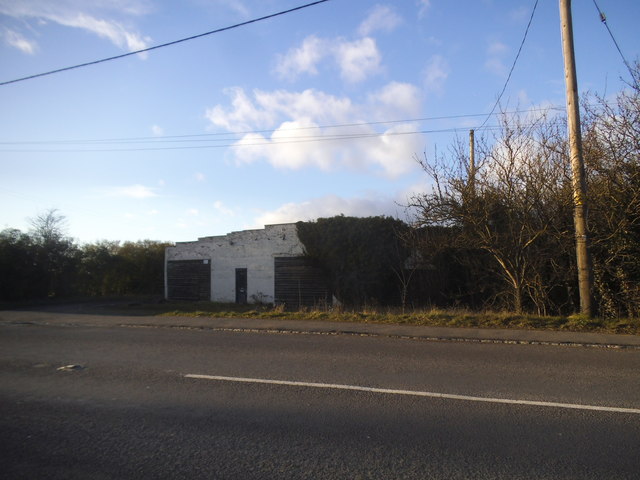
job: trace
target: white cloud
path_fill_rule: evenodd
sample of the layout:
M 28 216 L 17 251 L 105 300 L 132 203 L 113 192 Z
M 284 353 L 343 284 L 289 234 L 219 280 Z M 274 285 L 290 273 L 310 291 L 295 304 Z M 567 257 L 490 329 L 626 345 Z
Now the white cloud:
M 511 11 L 509 15 L 512 20 L 517 21 L 521 21 L 527 18 L 530 14 L 531 13 L 529 7 L 525 6 L 520 6 Z
M 157 125 L 154 125 L 151 127 L 151 131 L 154 136 L 163 136 L 164 134 L 164 129 L 161 127 Z
M 243 17 L 248 17 L 250 13 L 248 8 L 245 3 L 239 0 L 213 0 L 213 2 L 222 6 L 223 7 L 230 9 L 234 11 Z
M 410 172 L 417 167 L 413 159 L 414 154 L 420 150 L 423 145 L 420 136 L 409 133 L 416 131 L 417 125 L 406 123 L 400 124 L 386 130 L 376 141 L 373 148 L 369 148 L 368 153 L 370 157 L 380 168 L 386 176 L 394 178 Z
M 485 62 L 485 69 L 498 76 L 504 77 L 508 74 L 508 69 L 503 60 L 504 55 L 510 50 L 504 43 L 497 41 L 492 41 L 487 48 L 487 59 Z
M 318 66 L 324 59 L 329 58 L 336 62 L 342 78 L 346 81 L 352 83 L 357 83 L 367 79 L 371 75 L 380 72 L 381 55 L 373 38 L 366 37 L 352 41 L 341 39 L 332 40 L 322 39 L 312 35 L 304 39 L 300 47 L 290 49 L 286 54 L 279 56 L 274 71 L 281 79 L 294 80 L 301 74 L 314 75 L 318 74 Z
M 274 120 L 273 115 L 266 109 L 257 109 L 252 101 L 246 94 L 243 89 L 237 87 L 223 90 L 225 94 L 232 97 L 232 109 L 226 111 L 222 106 L 218 105 L 206 111 L 206 116 L 211 122 L 215 126 L 224 128 L 229 131 L 236 132 L 266 128 L 272 124 Z M 259 94 L 260 93 L 256 93 L 256 98 Z
M 444 84 L 448 77 L 450 70 L 448 62 L 440 55 L 433 55 L 429 61 L 425 70 L 424 76 L 425 82 L 425 86 L 428 91 L 437 92 L 439 93 L 443 91 Z
M 200 182 L 204 182 L 206 179 L 206 178 L 205 174 L 204 174 L 200 172 L 196 173 L 194 177 L 195 177 L 196 181 Z
M 284 90 L 269 92 L 258 90 L 253 90 L 253 99 L 249 97 L 242 88 L 225 89 L 226 94 L 232 98 L 231 108 L 226 109 L 222 106 L 218 105 L 206 111 L 206 116 L 214 126 L 222 127 L 232 132 L 237 132 L 272 128 L 277 124 L 279 118 L 313 118 L 322 123 L 344 123 L 352 109 L 352 105 L 349 99 L 339 98 L 311 89 L 300 92 L 291 92 Z
M 26 39 L 23 35 L 10 29 L 6 29 L 3 36 L 4 39 L 7 44 L 22 51 L 23 53 L 30 54 L 34 54 L 37 49 L 37 43 L 34 41 Z
M 132 51 L 143 49 L 148 46 L 150 39 L 137 32 L 127 24 L 126 18 L 136 15 L 143 15 L 149 11 L 149 2 L 138 0 L 127 1 L 119 0 L 110 1 L 98 0 L 61 0 L 53 2 L 46 0 L 0 0 L 0 14 L 22 20 L 37 20 L 30 28 L 36 28 L 50 22 L 69 27 L 83 29 L 108 40 L 120 48 Z M 23 44 L 28 41 L 35 49 L 35 41 L 23 38 Z
M 487 49 L 487 53 L 492 56 L 501 56 L 508 52 L 509 48 L 504 43 L 497 41 L 495 41 L 490 43 Z
M 403 208 L 398 205 L 393 198 L 379 195 L 374 195 L 362 197 L 345 198 L 334 195 L 328 195 L 307 201 L 296 203 L 287 203 L 274 210 L 262 212 L 254 221 L 254 227 L 260 227 L 271 224 L 290 223 L 301 221 L 309 221 L 343 214 L 347 216 L 354 216 L 361 217 L 387 215 L 396 217 L 403 213 Z
M 353 107 L 352 102 L 347 98 L 341 98 L 313 89 L 308 89 L 301 92 L 293 92 L 282 90 L 271 92 L 255 91 L 255 97 L 258 104 L 273 115 L 283 115 L 292 118 L 302 118 L 307 117 L 316 119 L 322 123 L 327 123 L 333 120 L 340 121 L 346 117 Z
M 444 44 L 443 40 L 437 37 L 433 36 L 429 36 L 427 39 L 427 42 L 431 45 L 438 47 L 444 46 L 442 45 Z
M 425 174 L 421 180 L 407 187 L 397 195 L 399 205 L 407 205 L 410 199 L 414 197 L 419 196 L 426 194 L 430 190 L 429 179 Z
M 336 50 L 336 57 L 341 70 L 341 75 L 347 82 L 356 83 L 365 80 L 368 75 L 380 70 L 381 56 L 377 48 L 375 40 L 369 37 L 366 37 L 359 40 L 339 44 Z
M 533 104 L 533 102 L 525 89 L 520 89 L 517 93 L 517 101 L 519 106 L 523 106 L 528 107 Z
M 186 210 L 186 214 L 189 216 L 198 216 L 199 214 L 199 210 L 194 208 L 193 208 Z
M 107 190 L 106 193 L 107 196 L 118 197 L 141 199 L 149 198 L 158 196 L 154 189 L 139 184 L 135 184 L 135 185 L 119 187 L 113 187 Z
M 241 88 L 228 91 L 233 95 L 232 108 L 226 109 L 219 105 L 208 111 L 207 115 L 215 126 L 225 126 L 229 131 L 274 129 L 270 135 L 247 133 L 237 142 L 232 154 L 237 164 L 250 164 L 264 159 L 277 169 L 298 169 L 313 167 L 325 170 L 344 168 L 359 171 L 379 173 L 389 177 L 396 177 L 414 169 L 413 154 L 424 149 L 423 139 L 418 135 L 408 133 L 416 130 L 416 126 L 408 122 L 395 124 L 390 127 L 364 124 L 364 120 L 387 120 L 415 116 L 421 109 L 422 96 L 418 88 L 409 84 L 394 82 L 369 95 L 364 104 L 354 104 L 348 97 L 338 97 L 315 90 L 292 92 L 281 90 L 272 92 L 254 91 L 251 99 Z M 327 125 L 356 124 L 346 127 L 331 127 Z M 263 121 L 269 117 L 272 121 L 265 125 Z M 236 101 L 239 96 L 243 102 Z
M 370 105 L 370 118 L 383 121 L 392 118 L 402 118 L 408 116 L 415 116 L 421 112 L 421 106 L 422 94 L 418 88 L 411 84 L 393 81 L 389 83 L 379 90 L 371 93 L 368 97 L 368 101 Z M 380 117 L 381 113 L 385 117 Z
M 431 6 L 431 0 L 419 0 L 416 2 L 419 8 L 419 12 L 418 14 L 419 18 L 423 18 L 424 17 Z
M 359 34 L 364 37 L 368 36 L 376 31 L 392 32 L 402 21 L 402 18 L 390 7 L 383 5 L 376 5 L 371 11 L 368 16 L 360 25 L 358 29 Z
M 276 72 L 281 78 L 292 79 L 303 73 L 314 75 L 318 74 L 316 66 L 328 53 L 327 42 L 313 35 L 304 39 L 303 43 L 300 47 L 291 49 L 287 54 L 279 56 Z
M 117 46 L 130 51 L 134 51 L 146 48 L 150 39 L 147 37 L 143 38 L 140 34 L 130 31 L 123 25 L 116 21 L 100 19 L 83 13 L 78 13 L 67 16 L 59 16 L 51 17 L 50 19 L 65 26 L 80 28 L 86 30 L 110 41 Z
M 486 60 L 484 65 L 486 70 L 496 75 L 501 77 L 505 77 L 508 71 L 507 67 L 501 59 L 495 57 L 491 57 Z
M 14 17 L 39 17 L 44 20 L 49 16 L 53 16 L 59 12 L 63 12 L 67 13 L 75 11 L 108 11 L 129 16 L 140 16 L 149 13 L 152 9 L 152 1 L 148 0 L 57 0 L 53 2 L 50 0 L 0 0 L 0 13 Z
M 216 210 L 223 215 L 228 216 L 234 216 L 235 212 L 231 209 L 225 206 L 222 201 L 215 201 L 213 205 Z

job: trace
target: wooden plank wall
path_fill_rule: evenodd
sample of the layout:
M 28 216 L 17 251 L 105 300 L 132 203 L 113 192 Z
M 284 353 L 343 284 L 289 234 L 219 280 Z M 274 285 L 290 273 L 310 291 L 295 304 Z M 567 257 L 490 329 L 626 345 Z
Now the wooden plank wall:
M 332 297 L 324 274 L 321 269 L 311 264 L 306 257 L 275 257 L 274 261 L 275 277 L 275 304 L 284 304 L 287 310 L 296 310 L 302 307 L 330 306 Z
M 180 260 L 178 261 L 168 261 L 167 266 L 168 300 L 175 300 L 194 301 L 201 300 L 210 300 L 211 296 L 211 264 L 210 260 Z

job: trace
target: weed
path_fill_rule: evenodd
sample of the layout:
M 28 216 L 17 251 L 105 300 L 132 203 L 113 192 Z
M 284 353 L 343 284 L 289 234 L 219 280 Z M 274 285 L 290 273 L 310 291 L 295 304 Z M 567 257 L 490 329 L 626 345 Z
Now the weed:
M 350 310 L 342 306 L 329 308 L 325 305 L 319 305 L 315 308 L 307 307 L 298 311 L 287 311 L 284 305 L 216 303 L 212 302 L 150 303 L 143 302 L 133 305 L 129 302 L 105 306 L 104 304 L 86 307 L 89 314 L 98 308 L 107 309 L 110 314 L 178 316 L 227 318 L 288 319 L 322 321 L 436 326 L 444 326 L 474 328 L 506 328 L 614 333 L 640 335 L 640 318 L 617 318 L 613 319 L 591 318 L 582 315 L 560 316 L 545 316 L 486 311 L 476 312 L 460 309 L 440 309 L 436 308 L 405 310 L 368 306 L 362 310 Z

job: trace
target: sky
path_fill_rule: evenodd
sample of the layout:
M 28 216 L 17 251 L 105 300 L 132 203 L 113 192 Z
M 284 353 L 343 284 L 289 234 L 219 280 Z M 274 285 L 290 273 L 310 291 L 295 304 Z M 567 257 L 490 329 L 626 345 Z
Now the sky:
M 523 38 L 536 0 L 331 0 L 324 3 L 215 34 L 110 61 L 0 86 L 0 228 L 30 229 L 30 219 L 53 208 L 66 217 L 66 233 L 81 244 L 105 240 L 135 241 L 144 239 L 177 242 L 280 223 L 340 215 L 389 215 L 405 218 L 408 198 L 427 189 L 428 180 L 415 158 L 448 150 L 456 138 L 466 141 L 469 129 L 497 124 L 495 117 L 488 117 L 503 88 Z M 237 24 L 303 5 L 309 0 L 0 0 L 0 82 L 115 56 Z M 500 104 L 506 111 L 566 107 L 558 0 L 539 0 L 527 37 Z M 622 89 L 629 74 L 592 0 L 574 0 L 572 6 L 579 90 L 609 96 Z M 629 63 L 640 57 L 640 3 L 636 0 L 597 0 L 620 49 Z

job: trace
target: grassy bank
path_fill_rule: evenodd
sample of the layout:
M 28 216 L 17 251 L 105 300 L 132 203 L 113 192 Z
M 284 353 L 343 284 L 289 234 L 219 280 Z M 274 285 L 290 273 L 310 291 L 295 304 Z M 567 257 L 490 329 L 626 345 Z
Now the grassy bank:
M 1 305 L 0 309 L 33 309 L 85 314 L 139 316 L 145 315 L 232 318 L 282 319 L 322 321 L 433 326 L 478 328 L 497 328 L 611 333 L 640 335 L 640 318 L 589 319 L 579 315 L 567 316 L 545 316 L 499 312 L 474 312 L 465 310 L 419 309 L 404 311 L 381 308 L 371 308 L 357 311 L 345 309 L 322 310 L 318 309 L 306 309 L 294 312 L 265 305 L 244 305 L 204 302 L 180 303 L 163 301 L 158 297 L 123 297 L 117 298 L 85 299 L 75 299 L 71 302 L 59 300 L 17 305 Z
M 212 304 L 193 304 L 189 305 L 178 305 L 174 308 L 157 314 L 175 316 L 263 318 L 268 319 L 274 318 L 303 320 L 368 323 L 478 328 L 498 328 L 531 329 L 628 334 L 640 335 L 640 319 L 617 318 L 613 319 L 594 318 L 590 319 L 579 315 L 565 316 L 544 316 L 498 312 L 473 312 L 462 310 L 420 309 L 403 312 L 391 309 L 368 309 L 360 311 L 342 310 L 320 310 L 308 309 L 293 312 L 275 308 L 248 306 L 238 308 L 238 305 Z

